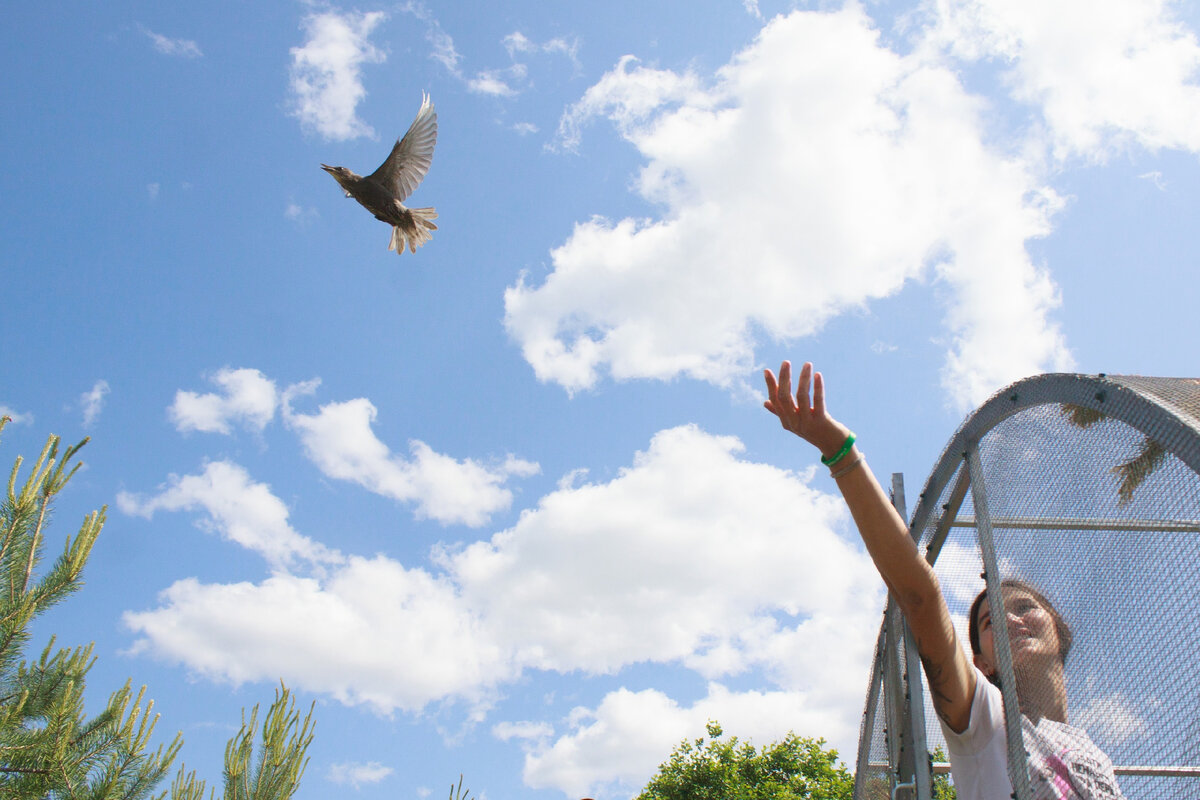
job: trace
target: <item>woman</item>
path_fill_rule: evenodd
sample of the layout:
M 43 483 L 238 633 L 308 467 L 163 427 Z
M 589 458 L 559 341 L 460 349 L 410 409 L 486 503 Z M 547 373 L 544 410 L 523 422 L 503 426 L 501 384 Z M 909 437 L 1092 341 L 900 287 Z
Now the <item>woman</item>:
M 764 405 L 789 430 L 817 448 L 840 489 L 871 558 L 904 615 L 916 643 L 946 740 L 959 800 L 1009 800 L 1013 793 L 1007 770 L 1005 724 L 1001 694 L 994 682 L 997 670 L 990 609 L 983 593 L 974 603 L 969 617 L 973 664 L 961 646 L 932 566 L 920 555 L 906 525 L 867 466 L 850 430 L 827 414 L 823 378 L 806 362 L 799 373 L 795 396 L 791 390 L 791 364 L 784 361 L 778 377 L 765 370 L 768 398 Z M 1069 628 L 1046 598 L 1026 584 L 1006 580 L 1002 588 L 1033 793 L 1036 800 L 1109 800 L 1122 797 L 1109 760 L 1082 730 L 1067 725 L 1064 662 L 1072 640 Z

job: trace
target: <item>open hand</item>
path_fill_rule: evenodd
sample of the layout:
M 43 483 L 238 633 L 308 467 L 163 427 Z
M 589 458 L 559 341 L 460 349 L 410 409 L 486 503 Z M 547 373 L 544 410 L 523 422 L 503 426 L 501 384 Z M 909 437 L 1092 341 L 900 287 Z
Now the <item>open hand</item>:
M 794 433 L 818 448 L 825 457 L 837 452 L 849 434 L 849 429 L 829 416 L 826 409 L 823 376 L 818 372 L 814 373 L 812 362 L 805 362 L 798 375 L 796 395 L 792 396 L 791 383 L 791 363 L 785 360 L 780 368 L 778 381 L 770 369 L 764 370 L 768 396 L 763 407 L 777 416 L 784 428 Z

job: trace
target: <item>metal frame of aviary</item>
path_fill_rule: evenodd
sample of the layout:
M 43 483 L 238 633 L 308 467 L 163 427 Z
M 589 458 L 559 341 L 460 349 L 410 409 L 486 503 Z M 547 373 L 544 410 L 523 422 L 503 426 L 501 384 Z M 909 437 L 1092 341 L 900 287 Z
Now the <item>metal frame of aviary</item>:
M 950 441 L 925 484 L 911 518 L 910 532 L 937 575 L 965 647 L 967 605 L 985 588 L 991 608 L 1003 607 L 1000 581 L 1015 577 L 1040 588 L 1070 626 L 1074 643 L 1065 661 L 1069 724 L 1083 728 L 1112 761 L 1121 789 L 1129 800 L 1200 797 L 1200 607 L 1200 379 L 1049 374 L 1020 381 L 999 392 L 968 417 Z M 860 735 L 854 800 L 934 797 L 948 774 L 943 740 L 910 634 L 894 602 L 889 598 L 877 641 Z M 1019 716 L 1005 615 L 994 615 L 995 643 L 1006 718 Z M 1009 771 L 1016 800 L 1033 800 L 1020 726 L 1008 726 Z M 905 515 L 903 477 L 893 475 L 893 503 Z

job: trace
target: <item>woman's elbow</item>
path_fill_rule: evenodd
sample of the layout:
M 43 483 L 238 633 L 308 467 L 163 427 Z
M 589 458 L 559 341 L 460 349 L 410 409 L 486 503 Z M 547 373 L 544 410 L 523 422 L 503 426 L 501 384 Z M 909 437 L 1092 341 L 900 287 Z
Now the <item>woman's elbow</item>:
M 926 579 L 907 585 L 896 593 L 896 600 L 903 614 L 913 628 L 922 627 L 922 622 L 934 623 L 943 617 L 946 604 L 936 577 L 930 569 Z

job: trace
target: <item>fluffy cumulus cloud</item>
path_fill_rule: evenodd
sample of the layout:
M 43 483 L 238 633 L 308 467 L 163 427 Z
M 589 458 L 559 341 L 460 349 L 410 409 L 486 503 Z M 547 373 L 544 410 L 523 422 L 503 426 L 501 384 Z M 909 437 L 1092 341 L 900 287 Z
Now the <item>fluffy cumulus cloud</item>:
M 518 651 L 523 664 L 560 671 L 613 672 L 634 662 L 683 660 L 706 675 L 736 674 L 761 655 L 764 646 L 779 630 L 767 607 L 804 619 L 819 611 L 854 617 L 859 602 L 875 600 L 876 581 L 860 550 L 832 532 L 845 513 L 836 499 L 817 493 L 785 471 L 737 459 L 740 442 L 687 426 L 660 432 L 632 465 L 609 483 L 572 486 L 548 494 L 511 529 L 439 559 L 457 579 L 469 604 L 482 609 L 491 628 Z M 770 518 L 769 508 L 804 509 L 785 520 Z
M 293 112 L 305 128 L 314 131 L 327 140 L 346 140 L 364 136 L 374 136 L 373 129 L 358 118 L 356 108 L 366 94 L 361 78 L 361 65 L 382 62 L 387 56 L 369 41 L 371 33 L 387 16 L 382 12 L 341 12 L 332 10 L 308 15 L 302 23 L 307 37 L 303 46 L 291 48 L 290 92 Z
M 557 671 L 613 672 L 637 662 L 678 663 L 712 679 L 759 668 L 776 690 L 736 694 L 714 682 L 706 699 L 685 709 L 657 691 L 612 693 L 596 709 L 578 709 L 569 720 L 570 730 L 551 741 L 541 735 L 529 744 L 524 777 L 531 787 L 555 787 L 574 796 L 615 794 L 639 787 L 679 741 L 713 718 L 767 741 L 793 729 L 827 737 L 852 754 L 882 590 L 866 555 L 837 532 L 844 529 L 845 511 L 839 500 L 810 489 L 802 476 L 739 458 L 739 441 L 687 426 L 660 432 L 632 465 L 607 484 L 566 485 L 543 499 L 511 529 L 445 558 L 468 601 L 480 608 L 495 636 L 509 644 L 523 665 Z M 792 509 L 784 518 L 774 512 L 780 507 Z
M 276 569 L 291 564 L 298 558 L 313 562 L 340 561 L 340 556 L 294 530 L 288 522 L 289 513 L 284 503 L 272 493 L 268 485 L 254 482 L 244 468 L 227 461 L 208 463 L 199 474 L 171 477 L 170 482 L 151 498 L 123 491 L 117 495 L 117 506 L 125 513 L 150 518 L 158 511 L 203 511 L 200 525 L 243 547 L 259 553 Z
M 1030 259 L 1025 243 L 1047 233 L 1060 201 L 1023 158 L 988 147 L 980 102 L 965 91 L 954 71 L 917 54 L 902 56 L 887 48 L 860 7 L 852 5 L 838 12 L 796 12 L 769 22 L 755 41 L 710 78 L 652 68 L 626 57 L 563 116 L 559 141 L 571 147 L 589 120 L 607 117 L 646 160 L 635 182 L 640 195 L 664 209 L 658 218 L 593 219 L 578 223 L 569 238 L 551 253 L 553 269 L 539 286 L 524 278 L 506 292 L 506 326 L 539 377 L 573 390 L 591 387 L 605 370 L 615 379 L 691 377 L 725 385 L 745 374 L 754 363 L 755 332 L 783 340 L 814 334 L 834 315 L 896 292 L 916 278 L 934 278 L 947 290 L 945 384 L 967 406 L 1005 381 L 1043 369 L 1068 367 L 1071 357 L 1050 314 L 1059 301 L 1054 284 Z
M 168 416 L 179 432 L 197 431 L 231 434 L 234 422 L 253 430 L 261 430 L 273 419 L 279 398 L 275 383 L 266 377 L 257 369 L 237 369 L 223 368 L 211 377 L 211 381 L 221 389 L 220 393 L 199 393 L 183 390 L 177 391 L 174 402 L 168 410 Z
M 375 434 L 371 427 L 378 411 L 366 397 L 323 405 L 316 414 L 304 414 L 292 410 L 290 403 L 295 394 L 315 388 L 311 384 L 290 389 L 284 404 L 284 413 L 288 425 L 298 433 L 307 455 L 325 475 L 336 479 L 354 482 L 376 493 L 403 502 L 415 502 L 418 517 L 434 519 L 444 524 L 483 525 L 494 512 L 509 508 L 513 493 L 502 485 L 512 476 L 528 476 L 538 471 L 538 465 L 510 456 L 498 464 L 486 465 L 471 459 L 458 460 L 436 452 L 423 442 L 415 440 L 409 442 L 410 459 L 395 455 Z
M 276 680 L 282 675 L 289 686 L 327 694 L 348 705 L 362 705 L 384 714 L 397 710 L 418 711 L 431 701 L 447 697 L 483 703 L 491 686 L 514 677 L 512 662 L 463 603 L 451 581 L 420 569 L 409 569 L 394 560 L 379 556 L 372 558 L 353 557 L 323 578 L 277 574 L 260 583 L 204 584 L 194 579 L 180 580 L 162 592 L 160 609 L 126 613 L 124 623 L 139 636 L 133 652 L 147 651 L 210 679 L 234 683 Z
M 135 648 L 220 681 L 276 680 L 385 713 L 395 710 L 419 711 L 432 701 L 462 701 L 480 714 L 504 686 L 530 670 L 608 674 L 635 663 L 681 664 L 713 680 L 758 668 L 775 687 L 761 694 L 733 694 L 714 682 L 707 700 L 692 708 L 644 716 L 646 731 L 622 743 L 621 727 L 604 721 L 624 708 L 620 692 L 592 711 L 578 710 L 555 739 L 554 719 L 496 724 L 493 735 L 529 748 L 528 779 L 570 791 L 607 773 L 625 777 L 654 767 L 696 719 L 758 720 L 752 730 L 765 735 L 804 723 L 824 735 L 850 738 L 857 720 L 882 591 L 864 553 L 843 536 L 847 521 L 838 500 L 809 488 L 806 476 L 739 459 L 740 442 L 687 426 L 661 432 L 622 474 L 605 483 L 565 483 L 523 514 L 514 526 L 472 546 L 436 548 L 431 567 L 408 567 L 385 555 L 328 560 L 306 575 L 277 572 L 259 583 L 207 584 L 189 578 L 164 590 L 158 608 L 126 614 L 125 623 L 138 635 Z M 183 504 L 170 498 L 131 505 L 135 511 Z M 617 756 L 633 765 L 612 771 Z M 775 512 L 782 504 L 792 510 L 785 518 Z M 255 540 L 233 539 L 254 548 Z
M 1178 4 L 1167 0 L 1113 0 L 1100 4 L 1077 0 L 1043 3 L 1032 0 L 934 0 L 928 5 L 935 22 L 928 39 L 963 60 L 994 59 L 1005 65 L 1006 82 L 1015 99 L 1034 106 L 1043 117 L 1057 155 L 1099 159 L 1132 142 L 1151 149 L 1168 147 L 1200 152 L 1200 46 L 1195 35 L 1173 13 Z
M 658 690 L 634 691 L 623 689 L 608 694 L 595 709 L 577 708 L 569 721 L 570 731 L 553 742 L 531 748 L 526 757 L 523 779 L 533 788 L 558 788 L 569 796 L 629 797 L 640 789 L 681 740 L 695 736 L 711 720 L 718 720 L 726 730 L 737 731 L 739 738 L 761 744 L 779 740 L 792 730 L 800 735 L 827 736 L 836 747 L 840 739 L 850 746 L 840 751 L 845 761 L 852 758 L 858 715 L 832 715 L 815 712 L 803 692 L 776 691 L 736 693 L 718 684 L 709 684 L 707 695 L 686 708 Z

